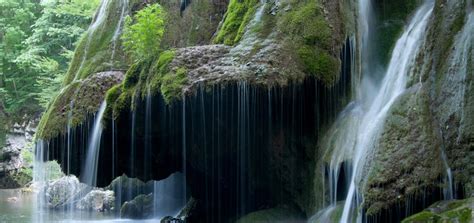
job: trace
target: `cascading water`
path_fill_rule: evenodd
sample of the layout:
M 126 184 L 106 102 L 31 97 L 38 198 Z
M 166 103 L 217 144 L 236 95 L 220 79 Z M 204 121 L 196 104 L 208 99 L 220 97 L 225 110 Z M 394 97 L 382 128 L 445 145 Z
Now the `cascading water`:
M 120 1 L 121 7 L 121 12 L 120 17 L 113 35 L 112 40 L 112 47 L 111 64 L 113 67 L 113 63 L 115 58 L 116 48 L 117 42 L 122 32 L 124 21 L 125 17 L 128 13 L 129 0 L 122 0 Z
M 77 80 L 80 73 L 88 56 L 89 47 L 95 32 L 104 22 L 106 19 L 107 13 L 107 9 L 110 1 L 108 0 L 102 0 L 98 11 L 95 19 L 91 25 L 89 27 L 87 33 L 87 40 L 85 45 L 84 50 L 79 67 L 76 72 L 73 80 Z
M 184 184 L 185 180 L 184 175 L 180 173 L 175 173 L 170 176 L 166 179 L 159 181 L 154 181 L 153 206 L 154 218 L 161 218 L 167 216 L 172 216 L 176 217 L 186 204 L 187 197 L 185 193 L 186 189 Z
M 83 170 L 82 181 L 88 185 L 95 186 L 97 181 L 97 174 L 99 154 L 100 145 L 103 127 L 102 126 L 102 119 L 105 111 L 106 105 L 105 100 L 101 105 L 95 119 L 93 129 L 90 140 L 88 146 L 87 155 L 85 163 Z
M 414 60 L 421 44 L 424 39 L 426 27 L 432 11 L 433 3 L 429 2 L 424 4 L 416 13 L 403 34 L 397 42 L 393 51 L 391 60 L 384 78 L 379 89 L 376 92 L 373 100 L 368 97 L 362 98 L 363 105 L 366 110 L 356 131 L 356 141 L 352 158 L 353 170 L 349 188 L 345 202 L 342 217 L 340 223 L 352 222 L 352 217 L 356 211 L 360 212 L 357 207 L 363 201 L 358 192 L 360 183 L 363 182 L 362 176 L 368 158 L 373 151 L 376 141 L 381 132 L 386 115 L 392 105 L 405 88 L 407 76 L 413 67 Z M 362 0 L 360 6 L 361 16 L 362 20 L 367 19 L 370 12 L 366 7 L 370 7 L 370 1 L 366 0 Z M 361 21 L 362 32 L 367 32 L 369 23 L 366 21 Z M 368 44 L 367 39 L 368 34 L 362 33 L 362 44 Z M 362 216 L 358 213 L 356 221 L 361 222 Z M 371 89 L 368 87 L 360 86 L 362 90 Z M 361 95 L 371 95 L 367 91 Z M 368 49 L 368 45 L 361 47 Z M 368 70 L 363 67 L 363 72 Z M 363 78 L 370 77 L 366 74 Z M 332 156 L 338 156 L 337 153 Z
M 84 67 L 86 60 L 92 55 L 89 55 L 91 45 L 94 40 L 95 35 L 99 28 L 103 28 L 104 24 L 108 22 L 107 18 L 111 17 L 112 13 L 116 13 L 111 9 L 111 6 L 114 6 L 115 1 L 107 0 L 102 0 L 99 9 L 93 22 L 89 27 L 87 31 L 87 36 L 79 66 L 74 75 L 74 80 L 78 80 L 81 72 Z M 122 32 L 125 17 L 129 12 L 129 0 L 120 0 L 118 3 L 118 7 L 120 10 L 120 17 L 116 22 L 114 31 L 113 36 L 109 37 L 111 42 L 111 53 L 110 62 L 113 69 L 117 46 L 117 43 Z

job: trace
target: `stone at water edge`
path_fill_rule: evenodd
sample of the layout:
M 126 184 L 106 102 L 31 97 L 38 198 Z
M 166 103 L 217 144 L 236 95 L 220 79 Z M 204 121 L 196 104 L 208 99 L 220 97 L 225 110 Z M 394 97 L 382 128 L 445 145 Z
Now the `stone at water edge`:
M 91 191 L 83 198 L 76 204 L 76 208 L 80 210 L 96 211 L 99 212 L 110 211 L 114 209 L 115 203 L 115 196 L 113 191 L 100 189 L 95 189 Z
M 144 219 L 148 218 L 153 217 L 153 207 L 154 209 L 153 200 L 153 194 L 144 195 L 142 194 L 134 198 L 133 200 L 125 202 L 122 206 L 120 212 L 121 217 L 123 218 L 140 219 Z
M 66 205 L 70 202 L 73 201 L 76 196 L 88 187 L 86 184 L 80 183 L 76 176 L 66 176 L 57 180 L 47 183 L 44 189 L 46 200 L 47 206 L 50 208 L 57 208 Z
M 171 216 L 166 216 L 168 217 L 164 217 L 160 222 L 161 223 L 184 223 L 184 221 L 178 218 L 175 218 Z

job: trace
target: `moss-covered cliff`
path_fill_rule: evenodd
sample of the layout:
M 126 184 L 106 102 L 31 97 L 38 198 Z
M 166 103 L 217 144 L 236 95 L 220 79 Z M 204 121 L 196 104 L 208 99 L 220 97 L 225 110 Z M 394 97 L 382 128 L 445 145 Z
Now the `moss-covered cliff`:
M 426 42 L 417 58 L 417 64 L 411 73 L 407 91 L 397 99 L 397 103 L 392 107 L 385 123 L 385 127 L 378 146 L 364 192 L 364 207 L 368 210 L 367 214 L 376 216 L 382 213 L 387 216 L 390 211 L 406 202 L 411 202 L 419 208 L 423 202 L 427 203 L 446 198 L 441 195 L 439 191 L 447 191 L 451 186 L 455 197 L 472 196 L 473 172 L 472 161 L 474 154 L 472 150 L 473 146 L 472 127 L 474 123 L 471 117 L 473 113 L 470 103 L 473 97 L 472 80 L 474 72 L 473 67 L 473 37 L 472 12 L 469 6 L 469 1 L 459 1 L 453 2 L 438 0 L 435 4 L 433 18 L 429 24 L 428 36 Z M 450 186 L 448 181 L 448 171 L 452 171 L 454 180 Z M 445 153 L 447 157 L 446 163 L 443 159 Z

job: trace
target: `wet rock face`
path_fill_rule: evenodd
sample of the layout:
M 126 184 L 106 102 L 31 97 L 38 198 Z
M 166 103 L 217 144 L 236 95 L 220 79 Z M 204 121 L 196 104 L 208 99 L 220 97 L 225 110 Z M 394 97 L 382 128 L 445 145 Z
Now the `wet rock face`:
M 29 150 L 24 153 L 32 154 L 31 145 L 38 121 L 37 119 L 32 121 L 26 121 L 21 124 L 15 123 L 10 131 L 6 136 L 6 140 L 5 147 L 0 149 L 0 188 L 18 188 L 23 186 L 30 181 L 32 176 L 24 173 L 26 169 L 31 170 L 32 163 L 28 163 L 29 160 L 25 160 L 26 157 L 22 157 L 22 150 Z
M 439 178 L 445 175 L 445 167 L 441 158 L 442 142 L 436 129 L 432 126 L 434 118 L 429 108 L 429 96 L 427 92 L 428 88 L 417 85 L 409 89 L 402 95 L 398 99 L 391 109 L 385 122 L 384 130 L 381 136 L 376 150 L 368 177 L 364 197 L 368 215 L 373 215 L 389 208 L 393 205 L 397 204 L 406 200 L 410 200 L 412 195 L 421 191 L 425 191 L 427 197 L 432 198 L 426 200 L 426 204 L 440 199 L 438 194 L 440 185 Z M 411 202 L 416 203 L 416 197 Z M 414 205 L 414 208 L 424 208 Z
M 379 217 L 385 217 L 395 221 L 401 221 L 400 217 L 418 211 L 433 202 L 447 198 L 442 193 L 450 188 L 447 179 L 448 167 L 451 171 L 453 176 L 452 186 L 455 199 L 472 196 L 474 169 L 472 162 L 474 155 L 473 149 L 474 141 L 472 136 L 474 123 L 472 116 L 474 112 L 472 103 L 474 95 L 473 80 L 474 75 L 473 26 L 472 11 L 466 11 L 467 1 L 436 1 L 432 19 L 429 24 L 427 40 L 417 58 L 417 65 L 409 75 L 408 90 L 400 97 L 388 116 L 373 162 L 373 167 L 369 175 L 364 193 L 365 203 L 368 213 Z M 447 155 L 444 162 L 442 151 Z M 392 213 L 397 212 L 398 217 Z
M 98 109 L 103 100 L 104 100 L 106 91 L 123 80 L 124 74 L 122 71 L 108 71 L 94 74 L 83 80 L 80 80 L 73 82 L 63 89 L 58 96 L 53 102 L 43 116 L 38 127 L 37 137 L 40 139 L 50 139 L 61 134 L 66 134 L 69 126 L 73 128 L 83 123 L 87 117 L 93 115 Z

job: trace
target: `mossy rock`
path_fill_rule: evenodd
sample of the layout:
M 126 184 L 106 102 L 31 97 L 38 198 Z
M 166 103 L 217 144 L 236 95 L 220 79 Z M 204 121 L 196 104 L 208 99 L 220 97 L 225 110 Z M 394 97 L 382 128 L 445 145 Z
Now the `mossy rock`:
M 63 88 L 61 92 L 49 106 L 48 109 L 42 117 L 36 135 L 37 139 L 50 139 L 67 132 L 68 125 L 72 128 L 81 124 L 84 122 L 88 115 L 94 114 L 98 109 L 102 101 L 104 100 L 106 91 L 115 85 L 121 82 L 123 78 L 123 72 L 102 72 L 91 76 L 81 81 L 76 81 Z
M 370 216 L 378 213 L 384 209 L 388 209 L 394 205 L 412 196 L 416 196 L 418 192 L 422 191 L 427 188 L 433 188 L 442 187 L 439 183 L 439 177 L 443 175 L 444 168 L 440 152 L 441 142 L 433 124 L 433 117 L 429 107 L 430 103 L 428 89 L 429 88 L 418 85 L 409 89 L 399 97 L 388 112 L 383 131 L 379 139 L 376 151 L 371 163 L 371 168 L 368 174 L 366 184 L 364 190 L 364 204 L 367 210 L 366 214 Z
M 334 85 L 339 79 L 340 69 L 341 63 L 338 56 L 338 52 L 333 52 L 333 30 L 330 26 L 328 21 L 324 15 L 323 10 L 323 6 L 319 0 L 306 0 L 305 1 L 291 2 L 287 7 L 291 8 L 287 12 L 283 12 L 277 24 L 279 29 L 287 38 L 288 45 L 296 54 L 299 58 L 299 61 L 307 74 L 313 75 L 328 86 Z
M 474 198 L 471 198 L 463 200 L 442 201 L 432 205 L 427 209 L 421 212 L 411 216 L 403 220 L 402 223 L 444 223 L 448 222 L 469 223 L 474 220 Z
M 278 207 L 254 212 L 253 212 L 244 216 L 237 221 L 237 223 L 263 223 L 284 222 L 304 222 L 306 219 L 302 213 L 292 208 L 288 207 Z
M 221 43 L 228 45 L 234 45 L 240 41 L 246 29 L 247 25 L 253 17 L 259 5 L 260 1 L 258 0 L 231 0 L 230 2 L 222 24 L 213 42 L 217 44 Z
M 167 13 L 165 31 L 161 43 L 161 48 L 164 49 L 180 48 L 184 47 L 210 44 L 215 33 L 226 11 L 228 3 L 227 1 L 201 0 L 197 1 L 188 1 L 189 4 L 183 12 L 180 11 L 181 7 L 181 1 L 160 0 L 159 2 L 163 7 Z
M 84 79 L 93 74 L 104 71 L 113 70 L 122 70 L 128 67 L 128 59 L 123 50 L 120 36 L 115 36 L 119 25 L 123 23 L 121 16 L 122 7 L 126 8 L 126 15 L 131 14 L 133 9 L 142 6 L 143 2 L 138 0 L 133 0 L 128 2 L 128 5 L 122 6 L 122 1 L 108 1 L 109 3 L 105 10 L 103 22 L 98 24 L 95 29 L 89 28 L 87 32 L 84 34 L 76 48 L 74 55 L 64 81 L 64 85 L 68 85 L 74 81 Z M 93 23 L 99 18 L 95 18 Z
M 125 202 L 122 206 L 120 210 L 120 216 L 123 218 L 139 219 L 143 219 L 148 218 L 153 216 L 153 210 L 154 206 L 153 199 L 153 194 L 144 195 L 142 194 L 134 198 L 133 200 Z

